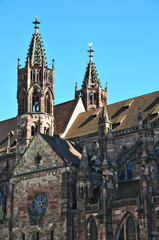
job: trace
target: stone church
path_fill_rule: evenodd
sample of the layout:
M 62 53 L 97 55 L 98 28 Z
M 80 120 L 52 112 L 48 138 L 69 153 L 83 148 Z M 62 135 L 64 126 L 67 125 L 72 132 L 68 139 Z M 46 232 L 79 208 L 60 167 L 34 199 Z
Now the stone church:
M 53 59 L 52 68 L 48 68 L 41 36 L 39 32 L 39 22 L 36 17 L 35 23 L 35 30 L 30 43 L 25 66 L 21 67 L 19 58 L 17 67 L 18 77 L 17 92 L 18 116 L 0 122 L 0 240 L 116 240 L 159 240 L 159 91 L 136 97 L 108 105 L 108 85 L 103 89 L 101 85 L 93 59 L 93 50 L 91 44 L 89 51 L 89 60 L 84 77 L 81 89 L 75 86 L 75 99 L 54 106 L 54 84 L 55 68 Z

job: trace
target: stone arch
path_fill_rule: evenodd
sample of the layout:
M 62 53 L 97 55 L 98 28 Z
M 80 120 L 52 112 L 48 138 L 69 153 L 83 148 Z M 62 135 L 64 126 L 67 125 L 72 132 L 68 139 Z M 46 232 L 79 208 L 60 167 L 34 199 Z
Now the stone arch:
M 42 91 L 39 85 L 35 84 L 29 89 L 28 93 L 29 97 L 28 100 L 29 98 L 29 112 L 39 112 L 41 111 L 42 95 Z
M 125 234 L 126 236 L 126 240 L 139 240 L 139 234 L 138 221 L 131 212 L 126 212 L 122 218 L 120 222 L 119 226 L 116 232 L 115 237 L 116 240 L 125 240 Z M 130 228 L 131 225 L 131 228 L 134 228 L 132 229 L 130 229 Z M 129 224 L 130 222 L 131 220 L 131 224 Z
M 54 97 L 53 99 L 53 94 L 51 90 L 49 89 L 51 88 L 46 88 L 44 91 L 44 109 L 46 113 L 51 114 L 53 113 L 53 101 Z
M 90 215 L 87 220 L 87 229 L 86 233 L 87 237 L 88 240 L 97 240 L 98 238 L 98 226 L 97 221 L 94 215 Z

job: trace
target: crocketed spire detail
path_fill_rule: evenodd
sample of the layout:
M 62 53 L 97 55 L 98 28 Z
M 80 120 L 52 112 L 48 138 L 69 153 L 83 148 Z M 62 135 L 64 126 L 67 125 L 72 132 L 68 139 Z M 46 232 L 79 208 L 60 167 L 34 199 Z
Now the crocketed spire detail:
M 45 55 L 45 51 L 43 43 L 42 44 L 41 34 L 38 33 L 38 24 L 40 24 L 40 21 L 39 23 L 37 17 L 35 22 L 33 22 L 35 25 L 35 33 L 34 33 L 28 50 L 26 66 L 28 62 L 30 66 L 42 66 L 47 67 L 47 64 Z
M 92 53 L 95 51 L 92 48 L 92 43 L 88 45 L 90 45 L 90 50 L 87 51 L 90 52 L 90 56 L 89 54 L 90 60 L 86 69 L 86 70 L 82 86 L 82 88 L 98 88 L 96 87 L 100 86 L 100 79 L 98 77 L 97 71 L 95 65 L 93 61 L 93 57 Z

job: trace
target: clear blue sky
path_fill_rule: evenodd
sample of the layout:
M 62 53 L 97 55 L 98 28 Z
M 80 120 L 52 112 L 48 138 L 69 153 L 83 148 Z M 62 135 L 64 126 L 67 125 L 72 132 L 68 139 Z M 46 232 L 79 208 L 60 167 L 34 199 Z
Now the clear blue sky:
M 70 100 L 74 98 L 75 81 L 78 83 L 78 88 L 80 88 L 89 59 L 87 51 L 89 47 L 88 43 L 93 42 L 94 55 L 94 59 L 103 89 L 108 81 L 109 93 L 109 103 L 112 103 L 140 95 L 159 90 L 159 0 L 82 0 L 78 1 L 74 0 L 44 0 L 29 0 L 25 1 L 17 0 L 0 0 L 0 121 L 17 116 L 17 102 L 16 98 L 17 82 L 17 59 L 19 58 L 23 67 L 34 28 L 32 23 L 35 19 L 36 15 L 41 23 L 39 31 L 41 33 L 49 68 L 54 57 L 55 61 L 55 104 Z

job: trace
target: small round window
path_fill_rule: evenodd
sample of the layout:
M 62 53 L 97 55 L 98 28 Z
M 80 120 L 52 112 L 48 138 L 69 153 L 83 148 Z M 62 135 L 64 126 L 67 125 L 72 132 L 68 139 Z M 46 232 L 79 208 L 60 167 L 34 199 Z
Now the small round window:
M 40 193 L 42 192 L 38 193 L 37 196 L 36 194 L 34 199 L 33 202 L 33 211 L 35 215 L 43 215 L 45 213 L 47 206 L 48 201 L 45 193 Z

